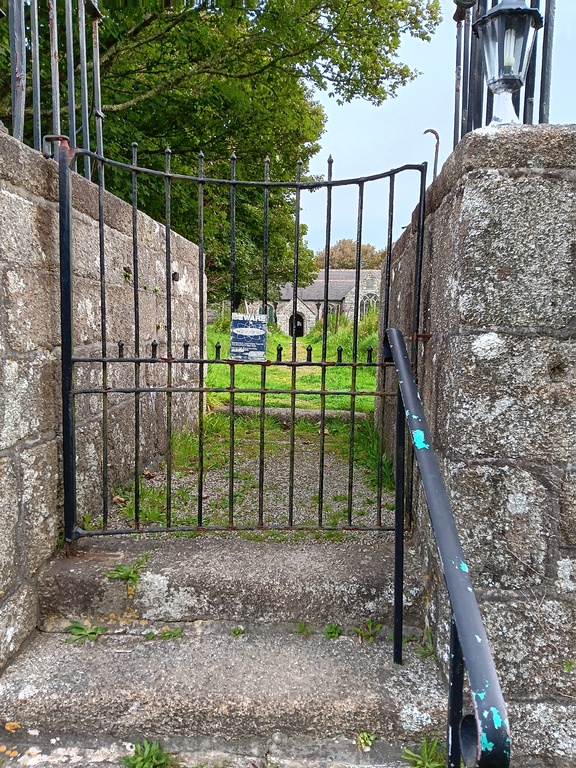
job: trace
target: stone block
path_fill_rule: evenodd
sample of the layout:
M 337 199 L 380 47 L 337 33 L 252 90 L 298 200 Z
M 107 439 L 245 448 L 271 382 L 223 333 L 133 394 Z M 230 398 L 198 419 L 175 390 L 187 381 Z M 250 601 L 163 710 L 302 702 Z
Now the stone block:
M 59 290 L 59 277 L 53 273 L 19 267 L 15 269 L 8 268 L 3 275 L 4 310 L 5 314 L 4 324 L 6 341 L 12 350 L 19 353 L 25 353 L 40 349 L 51 350 L 60 345 Z
M 37 599 L 33 588 L 29 585 L 24 585 L 16 592 L 8 597 L 0 599 L 0 669 L 19 649 L 21 645 L 36 628 L 38 621 L 38 610 Z
M 0 459 L 0 497 L 1 501 L 0 508 L 0 604 L 16 574 L 18 565 L 19 547 L 18 537 L 19 521 L 19 499 L 17 479 L 17 475 L 12 457 L 5 456 Z
M 574 491 L 576 487 L 576 464 L 569 464 L 565 471 L 561 484 L 560 493 L 560 526 L 559 530 L 563 546 L 576 547 L 576 495 Z
M 576 656 L 576 639 L 573 632 L 566 632 L 566 628 L 574 626 L 576 619 L 576 609 L 572 600 L 549 598 L 544 594 L 527 590 L 509 595 L 502 591 L 479 592 L 478 599 L 503 690 L 506 698 L 530 701 L 541 699 L 556 699 L 573 694 L 576 681 L 576 669 L 571 669 Z
M 59 473 L 57 445 L 56 440 L 48 442 L 20 452 L 20 481 L 23 524 L 24 528 L 24 547 L 26 555 L 28 571 L 33 572 L 52 555 L 56 547 L 58 534 L 61 524 L 61 514 L 60 500 L 58 495 Z
M 437 213 L 438 225 L 434 224 L 431 320 L 431 328 L 437 332 L 459 327 L 542 328 L 564 329 L 576 319 L 576 271 L 574 267 L 574 255 L 576 251 L 576 228 L 572 214 L 572 183 L 569 179 L 543 178 L 539 175 L 519 176 L 496 169 L 469 176 L 458 200 L 446 199 Z M 554 199 L 554 209 L 548 204 Z
M 466 559 L 475 588 L 497 587 L 504 589 L 519 589 L 541 584 L 549 572 L 549 557 L 557 526 L 558 508 L 549 478 L 543 473 L 537 473 L 512 465 L 467 464 L 443 459 L 441 465 Z
M 545 464 L 561 462 L 574 455 L 573 438 L 576 422 L 572 404 L 576 398 L 576 340 L 561 340 L 548 338 L 525 338 L 488 331 L 483 333 L 445 337 L 435 340 L 430 351 L 434 368 L 434 392 L 437 399 L 435 418 L 431 421 L 435 446 L 449 449 L 451 454 L 467 459 L 485 457 L 503 460 L 514 459 Z
M 12 446 L 19 440 L 37 438 L 43 433 L 56 430 L 59 423 L 57 397 L 58 387 L 57 383 L 58 367 L 56 359 L 51 354 L 37 354 L 26 360 L 5 360 L 0 363 L 0 385 L 3 396 L 0 401 L 0 451 Z
M 564 701 L 547 700 L 539 702 L 525 702 L 521 699 L 510 702 L 509 709 L 512 737 L 512 765 L 531 768 L 572 768 L 576 751 L 576 707 L 572 696 Z
M 2 234 L 0 241 L 0 260 L 8 264 L 16 264 L 44 270 L 56 270 L 58 266 L 58 215 L 56 206 L 30 198 L 24 191 L 7 186 L 0 180 L 0 202 Z
M 24 191 L 27 195 L 54 202 L 58 201 L 58 167 L 55 161 L 44 158 L 41 154 L 3 132 L 0 136 L 0 154 L 2 158 L 2 163 L 0 167 L 0 178 L 17 189 Z

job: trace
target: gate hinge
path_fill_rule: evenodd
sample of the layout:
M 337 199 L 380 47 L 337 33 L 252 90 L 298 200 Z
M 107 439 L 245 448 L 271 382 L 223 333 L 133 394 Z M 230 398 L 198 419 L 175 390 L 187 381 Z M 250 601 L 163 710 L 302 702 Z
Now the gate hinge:
M 421 338 L 424 341 L 428 341 L 431 337 L 432 339 L 432 334 L 430 333 L 414 333 L 413 336 L 413 340 L 416 341 Z

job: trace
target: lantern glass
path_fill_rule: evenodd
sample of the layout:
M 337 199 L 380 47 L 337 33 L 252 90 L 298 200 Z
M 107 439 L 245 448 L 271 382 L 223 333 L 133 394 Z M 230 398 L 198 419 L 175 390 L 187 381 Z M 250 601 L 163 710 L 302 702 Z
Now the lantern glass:
M 525 81 L 536 30 L 532 25 L 532 19 L 530 15 L 513 13 L 508 12 L 496 15 L 479 28 L 483 45 L 487 84 L 494 93 L 519 90 L 523 85 Z
M 519 120 L 512 103 L 512 93 L 519 90 L 525 83 L 535 37 L 536 30 L 542 27 L 543 20 L 537 10 L 527 8 L 523 0 L 504 0 L 475 22 L 474 31 L 480 38 L 483 49 L 487 84 L 495 96 L 493 125 L 508 123 L 518 123 Z

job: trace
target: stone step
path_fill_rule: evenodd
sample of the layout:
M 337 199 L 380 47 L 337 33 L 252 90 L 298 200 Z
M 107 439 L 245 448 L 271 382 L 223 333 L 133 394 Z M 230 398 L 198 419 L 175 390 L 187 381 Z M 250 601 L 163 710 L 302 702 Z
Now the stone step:
M 393 665 L 391 643 L 387 640 L 360 643 L 349 635 L 330 640 L 319 634 L 307 637 L 295 634 L 291 625 L 245 624 L 243 636 L 231 636 L 232 622 L 196 622 L 179 624 L 183 637 L 170 639 L 145 639 L 151 628 L 133 623 L 100 636 L 98 640 L 78 646 L 65 642 L 71 635 L 60 632 L 39 632 L 0 677 L 0 722 L 18 722 L 21 734 L 35 734 L 41 739 L 64 733 L 69 740 L 102 737 L 132 742 L 138 739 L 193 738 L 271 740 L 278 733 L 303 739 L 342 739 L 348 750 L 359 731 L 373 732 L 381 745 L 419 743 L 424 736 L 442 736 L 445 727 L 446 695 L 432 659 L 421 659 L 410 644 L 405 647 L 405 664 Z
M 202 536 L 194 538 L 104 537 L 81 541 L 81 557 L 55 559 L 39 575 L 41 629 L 53 630 L 74 619 L 115 625 L 140 620 L 161 622 L 204 621 L 264 622 L 297 623 L 303 620 L 319 625 L 335 622 L 351 627 L 369 616 L 391 628 L 393 597 L 393 545 L 389 534 L 363 534 L 355 541 L 333 543 L 305 542 L 251 541 L 235 536 Z M 405 611 L 407 626 L 421 626 L 422 581 L 418 579 L 419 569 L 408 548 L 406 572 Z M 130 566 L 146 552 L 151 553 L 134 595 L 130 594 L 125 581 L 109 579 L 106 575 L 118 564 Z
M 160 741 L 162 748 L 172 754 L 178 765 L 190 768 L 406 768 L 407 764 L 397 758 L 398 748 L 376 741 L 368 752 L 359 752 L 351 740 L 341 737 L 330 739 L 315 739 L 308 737 L 287 737 L 277 733 L 269 739 L 257 738 L 227 741 L 210 737 L 196 738 L 168 737 Z M 10 758 L 3 752 L 5 765 L 30 766 L 41 768 L 76 765 L 85 768 L 92 766 L 99 768 L 122 768 L 122 758 L 132 753 L 133 745 L 129 742 L 99 737 L 87 738 L 68 735 L 49 739 L 29 734 L 17 738 L 17 744 L 9 743 Z

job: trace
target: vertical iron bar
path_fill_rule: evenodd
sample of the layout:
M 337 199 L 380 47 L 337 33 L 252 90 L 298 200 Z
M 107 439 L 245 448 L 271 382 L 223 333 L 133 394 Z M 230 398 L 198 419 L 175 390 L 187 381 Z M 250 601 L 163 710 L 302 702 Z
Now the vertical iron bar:
M 463 64 L 462 85 L 462 101 L 461 122 L 460 139 L 469 132 L 470 96 L 471 85 L 470 80 L 470 70 L 471 64 L 470 51 L 472 30 L 471 29 L 471 11 L 467 9 L 465 18 L 463 35 L 464 39 Z
M 172 525 L 172 456 L 173 452 L 172 437 L 173 433 L 172 416 L 172 399 L 173 375 L 172 352 L 172 285 L 171 276 L 172 272 L 171 263 L 171 185 L 170 166 L 171 150 L 167 147 L 165 154 L 165 234 L 166 241 L 165 248 L 165 272 L 166 312 L 167 376 L 166 411 L 167 439 L 166 470 L 167 475 L 166 484 L 166 523 L 169 529 Z
M 483 63 L 482 51 L 477 36 L 471 35 L 470 56 L 471 60 L 470 69 L 470 98 L 468 120 L 468 130 L 472 131 L 482 126 L 482 111 L 484 88 Z M 486 13 L 487 5 L 487 0 L 479 0 L 478 5 L 474 8 L 473 15 L 474 21 Z
M 460 139 L 461 123 L 461 117 L 462 95 L 463 88 L 462 83 L 462 58 L 463 36 L 463 22 L 459 19 L 456 25 L 456 54 L 455 77 L 455 90 L 454 113 L 454 126 L 453 147 L 455 148 Z
M 543 39 L 542 67 L 539 112 L 539 123 L 547 124 L 549 121 L 551 89 L 552 65 L 553 43 L 556 4 L 556 0 L 546 0 L 545 19 Z
M 50 40 L 50 54 L 51 74 L 52 96 L 52 133 L 55 135 L 61 135 L 60 112 L 59 73 L 59 62 L 56 0 L 48 0 L 49 14 Z
M 490 88 L 486 88 L 486 125 L 490 124 L 493 118 L 494 98 L 494 93 Z M 491 0 L 490 7 L 493 8 L 498 4 L 498 0 Z
M 73 26 L 72 0 L 65 0 L 65 22 L 66 44 L 66 56 L 68 99 L 68 117 L 70 144 L 72 148 L 76 148 L 76 135 L 75 74 L 74 51 Z M 73 170 L 76 171 L 76 163 L 74 161 Z
M 393 243 L 394 209 L 395 199 L 395 175 L 391 175 L 389 182 L 388 222 L 387 241 L 386 264 L 386 270 L 384 294 L 384 306 L 383 319 L 384 329 L 387 329 L 389 324 L 390 300 L 391 274 L 391 266 Z
M 361 255 L 363 218 L 364 184 L 362 181 L 358 186 L 358 200 L 356 244 L 355 283 L 353 322 L 352 356 L 351 377 L 350 400 L 349 442 L 348 491 L 347 513 L 348 525 L 352 525 L 353 487 L 354 471 L 354 454 L 356 399 L 355 391 L 356 391 L 358 344 L 359 307 Z
M 295 205 L 295 229 L 294 252 L 293 283 L 292 339 L 291 350 L 291 412 L 290 439 L 289 468 L 288 523 L 291 527 L 294 523 L 294 481 L 295 459 L 295 446 L 296 372 L 297 347 L 296 343 L 297 313 L 299 261 L 300 211 L 301 190 L 300 185 L 303 161 L 299 159 L 297 165 L 297 181 Z
M 71 185 L 70 172 L 68 164 L 68 143 L 62 139 L 57 150 L 59 169 L 59 240 L 60 274 L 61 326 L 62 406 L 63 457 L 64 516 L 65 540 L 70 549 L 74 549 L 76 522 L 76 457 L 75 434 L 75 412 L 72 391 L 74 386 L 73 349 L 73 301 L 71 240 L 72 232 Z
M 424 248 L 424 232 L 426 211 L 425 210 L 425 200 L 427 169 L 427 163 L 422 163 L 420 174 L 420 192 L 418 212 L 418 225 L 416 248 L 416 257 L 414 287 L 414 300 L 413 307 L 411 361 L 416 371 L 417 361 L 417 344 L 420 322 L 420 311 L 422 280 L 422 275 Z
M 204 391 L 203 393 L 205 371 L 204 366 L 205 348 L 204 344 L 205 330 L 204 283 L 204 184 L 200 180 L 198 184 L 198 254 L 199 258 L 198 269 L 199 310 L 198 347 L 199 366 L 198 371 L 199 382 L 198 405 L 198 477 L 197 524 L 201 527 L 203 523 L 204 468 Z M 204 154 L 200 151 L 198 159 L 198 179 L 204 178 Z
M 26 83 L 26 37 L 24 0 L 13 0 L 9 4 L 9 24 L 11 59 L 12 64 L 11 75 L 12 107 L 12 134 L 18 141 L 23 141 L 25 107 Z
M 328 327 L 330 254 L 332 207 L 332 185 L 333 159 L 329 155 L 327 177 L 329 183 L 327 187 L 325 244 L 324 259 L 324 278 L 322 331 L 321 382 L 320 409 L 320 439 L 319 472 L 318 515 L 318 525 L 321 529 L 323 523 L 325 450 L 326 406 L 326 373 L 327 339 Z
M 38 17 L 38 0 L 31 0 L 30 4 L 31 24 L 31 48 L 32 70 L 32 85 L 33 125 L 33 132 L 34 148 L 39 151 L 41 150 L 42 135 L 41 124 L 41 103 L 40 78 L 39 28 Z
M 264 452 L 265 436 L 266 366 L 261 364 L 260 422 L 259 445 L 259 478 L 258 501 L 258 527 L 263 527 L 264 523 L 264 479 L 265 469 Z M 263 251 L 263 288 L 262 305 L 263 309 L 268 319 L 268 258 L 269 236 L 269 187 L 265 186 L 264 193 Z M 269 181 L 269 175 L 270 159 L 266 157 L 264 163 L 264 182 Z
M 536 71 L 537 49 L 537 45 L 534 43 L 531 54 L 524 92 L 524 103 L 523 124 L 533 124 L 534 120 L 534 107 L 535 93 Z M 531 8 L 539 10 L 540 6 L 540 0 L 531 0 Z
M 233 527 L 234 521 L 234 464 L 235 456 L 234 452 L 235 444 L 235 364 L 230 363 L 230 417 L 229 432 L 230 436 L 229 453 L 229 525 Z M 235 269 L 236 247 L 236 186 L 233 182 L 230 189 L 230 220 L 231 224 L 230 259 L 231 278 L 230 287 L 230 310 L 232 315 L 236 308 L 236 286 Z M 231 157 L 231 180 L 236 181 L 236 156 L 234 152 Z
M 236 223 L 236 185 L 233 183 L 230 188 L 230 228 L 231 232 L 230 237 L 230 270 L 231 274 L 230 283 L 230 311 L 232 315 L 236 310 L 236 278 L 235 274 L 236 266 L 236 235 L 235 231 Z M 231 168 L 231 179 L 233 182 L 236 178 L 236 156 L 234 152 L 230 158 Z
M 452 615 L 451 620 L 450 647 L 450 663 L 448 705 L 448 721 L 447 736 L 448 768 L 461 768 L 460 722 L 462 718 L 463 702 L 464 670 L 464 661 L 457 628 Z
M 80 69 L 81 105 L 82 123 L 82 147 L 86 150 L 90 150 L 89 102 L 88 89 L 87 66 L 86 31 L 85 4 L 85 0 L 79 0 L 78 9 L 79 47 Z M 91 177 L 90 157 L 84 156 L 84 174 L 87 179 Z
M 402 664 L 403 636 L 403 586 L 404 564 L 404 532 L 405 520 L 404 516 L 405 458 L 405 416 L 400 389 L 398 385 L 397 398 L 395 465 L 395 562 L 394 585 L 394 617 L 393 656 L 395 664 Z
M 100 275 L 101 325 L 102 384 L 103 391 L 102 398 L 102 491 L 103 515 L 103 528 L 107 529 L 109 508 L 108 493 L 108 426 L 109 404 L 107 391 L 108 387 L 107 340 L 107 327 L 106 280 L 105 246 L 104 211 L 104 166 L 103 159 L 99 158 L 97 162 L 98 166 L 98 200 L 99 222 L 99 253 Z
M 100 16 L 94 16 L 92 22 L 93 60 L 93 86 L 94 112 L 96 120 L 96 153 L 100 156 L 104 156 L 103 139 L 103 124 L 104 116 L 101 109 L 101 86 L 100 63 L 99 40 L 99 28 Z
M 134 318 L 134 355 L 136 359 L 140 359 L 139 272 L 138 233 L 138 211 L 137 207 L 138 201 L 138 176 L 135 170 L 132 170 L 132 230 L 133 262 L 132 267 Z M 134 369 L 134 378 L 135 392 L 134 413 L 135 417 L 134 426 L 135 453 L 134 474 L 134 483 L 135 493 L 134 506 L 135 510 L 134 525 L 137 530 L 140 526 L 140 473 L 141 469 L 140 444 L 140 378 L 141 368 L 140 363 L 136 361 Z M 132 147 L 132 164 L 135 169 L 137 165 L 137 143 L 133 142 Z M 79 6 L 83 6 L 83 0 L 81 1 Z

